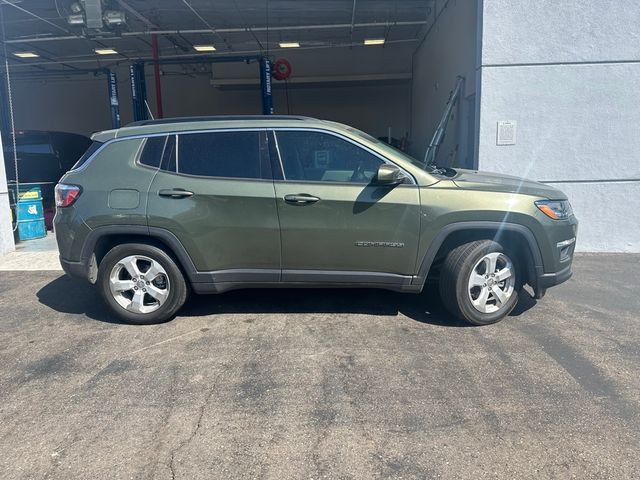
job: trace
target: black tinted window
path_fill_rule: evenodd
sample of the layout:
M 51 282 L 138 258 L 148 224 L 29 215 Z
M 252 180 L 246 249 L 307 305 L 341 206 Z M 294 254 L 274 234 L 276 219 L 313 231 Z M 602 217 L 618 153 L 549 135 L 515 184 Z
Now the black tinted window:
M 139 160 L 141 164 L 147 165 L 153 167 L 159 167 L 160 163 L 167 140 L 167 137 L 163 136 L 157 137 L 150 137 L 146 139 Z
M 353 143 L 332 135 L 319 132 L 297 131 L 277 131 L 276 136 L 286 179 L 291 180 L 338 182 L 368 183 L 375 177 L 378 167 L 384 162 L 379 158 Z
M 50 155 L 55 153 L 51 138 L 49 134 L 44 132 L 40 133 L 23 133 L 17 132 L 15 140 L 16 144 L 16 149 L 18 156 L 25 155 Z M 13 142 L 12 135 L 10 134 L 4 139 L 6 143 L 5 150 L 13 153 Z
M 76 169 L 82 166 L 104 143 L 95 141 L 94 141 L 80 158 L 72 168 L 72 169 Z
M 179 173 L 202 176 L 237 178 L 263 178 L 260 157 L 261 153 L 260 132 L 216 132 L 214 133 L 199 133 L 179 135 L 177 164 Z

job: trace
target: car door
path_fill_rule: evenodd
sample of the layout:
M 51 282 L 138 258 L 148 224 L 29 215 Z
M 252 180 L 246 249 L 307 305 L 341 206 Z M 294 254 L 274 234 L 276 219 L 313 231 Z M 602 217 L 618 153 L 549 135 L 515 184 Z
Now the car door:
M 208 278 L 215 282 L 254 281 L 277 282 L 280 276 L 280 236 L 265 130 L 219 130 L 205 132 L 183 133 L 167 137 L 163 148 L 161 165 L 150 187 L 147 215 L 150 227 L 168 230 L 181 242 L 199 272 L 213 272 Z
M 419 188 L 408 175 L 406 183 L 390 186 L 376 185 L 375 178 L 379 166 L 389 162 L 381 156 L 349 138 L 328 131 L 304 129 L 273 129 L 272 154 L 276 159 L 273 169 L 278 174 L 274 182 L 281 228 L 283 282 L 304 281 L 338 283 L 406 283 L 409 277 L 414 274 L 419 236 L 420 211 Z

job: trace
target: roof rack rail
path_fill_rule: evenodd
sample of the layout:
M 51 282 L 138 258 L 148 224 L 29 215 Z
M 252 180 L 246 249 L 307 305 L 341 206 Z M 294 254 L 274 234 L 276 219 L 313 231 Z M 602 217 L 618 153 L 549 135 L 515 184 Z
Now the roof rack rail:
M 302 121 L 307 120 L 311 120 L 312 117 L 287 115 L 221 115 L 219 116 L 205 116 L 183 117 L 168 118 L 152 120 L 146 120 L 136 121 L 126 124 L 125 127 L 130 127 L 156 125 L 163 124 L 192 122 L 215 121 L 251 120 L 297 120 Z

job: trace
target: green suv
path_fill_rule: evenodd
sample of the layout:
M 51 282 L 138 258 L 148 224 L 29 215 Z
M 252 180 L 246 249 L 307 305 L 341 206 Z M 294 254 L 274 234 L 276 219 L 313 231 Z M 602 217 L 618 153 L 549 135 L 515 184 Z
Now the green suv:
M 416 293 L 422 292 L 428 278 L 437 281 L 444 306 L 453 314 L 478 326 L 499 321 L 514 308 L 523 284 L 528 284 L 540 299 L 548 288 L 569 279 L 578 223 L 564 193 L 543 184 L 501 175 L 427 166 L 362 132 L 341 124 L 304 117 L 272 116 L 194 118 L 138 122 L 119 129 L 94 134 L 92 146 L 57 186 L 55 228 L 62 267 L 70 275 L 96 284 L 110 309 L 128 322 L 140 324 L 160 322 L 172 318 L 184 303 L 190 289 L 197 293 L 218 293 L 245 287 L 369 287 Z

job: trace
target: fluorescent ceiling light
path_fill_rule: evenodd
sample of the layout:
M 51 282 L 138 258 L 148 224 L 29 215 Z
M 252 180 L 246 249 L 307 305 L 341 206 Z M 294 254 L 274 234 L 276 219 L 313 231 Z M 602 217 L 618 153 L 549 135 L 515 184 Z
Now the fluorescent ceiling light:
M 193 47 L 196 51 L 201 52 L 209 52 L 216 51 L 216 49 L 214 45 L 194 45 Z
M 110 48 L 101 48 L 97 49 L 93 49 L 96 54 L 103 55 L 108 55 L 115 54 L 119 53 L 115 50 Z
M 365 39 L 364 41 L 364 45 L 381 45 L 385 43 L 385 39 L 381 38 L 383 39 Z
M 33 52 L 16 52 L 12 54 L 20 58 L 37 58 L 40 56 L 39 55 Z
M 279 44 L 280 48 L 296 48 L 300 47 L 300 44 L 297 42 L 280 42 Z

